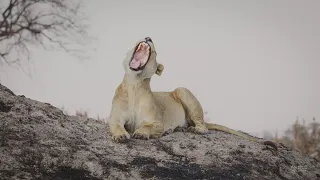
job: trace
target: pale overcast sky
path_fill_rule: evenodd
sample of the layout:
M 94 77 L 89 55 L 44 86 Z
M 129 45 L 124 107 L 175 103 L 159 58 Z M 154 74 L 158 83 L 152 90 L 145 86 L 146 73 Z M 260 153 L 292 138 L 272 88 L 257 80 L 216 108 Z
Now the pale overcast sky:
M 123 78 L 124 73 L 122 62 L 126 52 L 140 39 L 149 36 L 153 39 L 157 50 L 158 60 L 165 67 L 162 76 L 154 76 L 151 84 L 154 91 L 170 91 L 180 86 L 189 88 L 202 103 L 204 110 L 209 112 L 210 121 L 236 129 L 252 133 L 267 130 L 273 132 L 277 129 L 283 132 L 298 116 L 310 121 L 313 116 L 320 118 L 320 1 L 271 0 L 265 1 L 211 0 L 187 1 L 151 0 L 123 1 L 91 0 L 86 2 L 85 11 L 88 16 L 90 24 L 89 32 L 98 39 L 95 52 L 89 52 L 89 60 L 82 62 L 64 53 L 50 52 L 39 50 L 33 51 L 32 64 L 28 65 L 32 74 L 31 78 L 20 71 L 7 67 L 2 67 L 0 72 L 1 82 L 15 92 L 36 100 L 50 103 L 59 107 L 63 106 L 72 113 L 77 109 L 88 110 L 90 116 L 94 117 L 98 114 L 103 117 L 109 116 L 114 91 Z

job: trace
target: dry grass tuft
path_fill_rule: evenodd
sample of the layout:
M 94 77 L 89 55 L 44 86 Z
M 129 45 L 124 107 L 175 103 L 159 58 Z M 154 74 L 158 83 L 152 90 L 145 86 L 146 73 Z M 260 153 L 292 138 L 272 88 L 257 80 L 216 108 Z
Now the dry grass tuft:
M 301 125 L 298 120 L 286 131 L 284 136 L 279 138 L 277 134 L 277 132 L 273 139 L 274 141 L 283 143 L 284 144 L 288 146 L 297 150 L 306 155 L 309 155 L 314 158 L 318 160 L 320 160 L 320 123 L 316 122 L 315 118 L 314 117 L 312 122 L 308 124 L 307 125 L 303 119 L 303 121 Z

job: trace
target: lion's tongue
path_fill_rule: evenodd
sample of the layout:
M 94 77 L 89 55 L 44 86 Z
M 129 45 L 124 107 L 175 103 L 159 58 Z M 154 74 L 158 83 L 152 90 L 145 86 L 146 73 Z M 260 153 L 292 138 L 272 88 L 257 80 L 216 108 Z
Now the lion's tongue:
M 140 61 L 136 59 L 132 59 L 132 61 L 130 63 L 130 67 L 135 69 L 139 68 L 141 63 L 140 62 Z
M 138 49 L 137 49 L 133 58 L 131 62 L 130 63 L 130 67 L 136 69 L 140 67 L 141 66 L 145 65 L 146 61 L 147 63 L 149 53 L 147 45 L 139 45 Z

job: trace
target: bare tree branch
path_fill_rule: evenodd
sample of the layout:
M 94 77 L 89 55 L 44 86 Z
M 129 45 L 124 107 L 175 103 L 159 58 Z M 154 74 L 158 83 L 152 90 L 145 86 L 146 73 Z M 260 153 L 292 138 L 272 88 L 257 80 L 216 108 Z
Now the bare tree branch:
M 30 45 L 39 45 L 46 49 L 49 47 L 55 50 L 62 50 L 71 54 L 81 52 L 76 50 L 75 46 L 80 45 L 82 46 L 86 44 L 85 40 L 92 40 L 92 38 L 88 35 L 79 10 L 81 3 L 74 0 L 1 0 L 6 2 L 1 2 L 0 5 L 1 8 L 0 13 L 0 65 L 4 63 L 9 65 L 24 59 L 30 60 Z

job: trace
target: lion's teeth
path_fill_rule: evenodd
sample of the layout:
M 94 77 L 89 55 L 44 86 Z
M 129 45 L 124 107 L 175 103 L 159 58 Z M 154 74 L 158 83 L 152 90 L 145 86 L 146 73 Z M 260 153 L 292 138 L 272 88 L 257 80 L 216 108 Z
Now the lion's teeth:
M 141 49 L 141 45 L 140 43 L 137 49 L 137 51 Z

